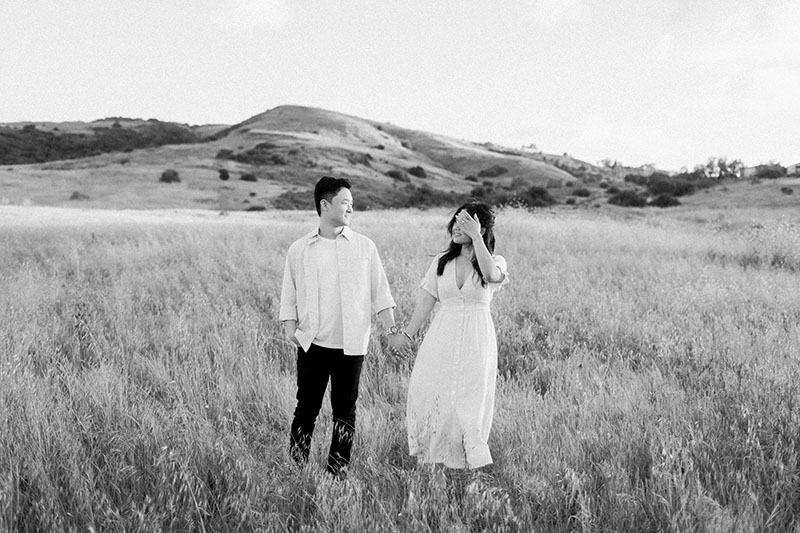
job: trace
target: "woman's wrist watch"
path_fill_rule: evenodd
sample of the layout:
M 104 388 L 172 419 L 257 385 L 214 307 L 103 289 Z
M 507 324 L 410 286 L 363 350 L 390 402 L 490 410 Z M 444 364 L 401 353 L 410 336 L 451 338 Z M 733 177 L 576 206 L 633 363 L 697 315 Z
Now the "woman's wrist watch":
M 396 335 L 400 333 L 400 331 L 396 325 L 392 325 L 387 331 L 387 334 L 390 335 Z

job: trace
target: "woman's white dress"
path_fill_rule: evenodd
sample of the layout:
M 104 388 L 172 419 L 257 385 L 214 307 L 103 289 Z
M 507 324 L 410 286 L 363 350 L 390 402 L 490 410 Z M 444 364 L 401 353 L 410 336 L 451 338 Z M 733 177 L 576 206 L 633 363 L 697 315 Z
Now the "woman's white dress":
M 490 303 L 493 293 L 508 281 L 505 259 L 501 256 L 493 256 L 503 275 L 502 281 L 483 286 L 477 274 L 467 275 L 461 290 L 457 285 L 454 259 L 447 264 L 441 277 L 436 274 L 439 255 L 430 266 L 420 286 L 438 300 L 439 307 L 419 348 L 410 379 L 407 404 L 407 427 L 410 453 L 426 463 L 441 463 L 450 468 L 476 468 L 492 463 L 488 440 L 493 418 L 495 387 L 497 368 L 497 347 L 495 330 L 490 311 Z

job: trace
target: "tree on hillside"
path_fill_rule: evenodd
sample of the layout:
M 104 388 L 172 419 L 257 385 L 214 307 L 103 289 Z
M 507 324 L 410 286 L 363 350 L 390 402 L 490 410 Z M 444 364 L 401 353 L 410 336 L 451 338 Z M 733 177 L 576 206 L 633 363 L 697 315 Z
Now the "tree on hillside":
M 735 178 L 741 177 L 744 166 L 741 160 L 735 159 L 730 161 L 725 157 L 712 157 L 708 158 L 707 162 L 703 165 L 696 165 L 694 170 L 700 170 L 708 178 L 718 179 Z

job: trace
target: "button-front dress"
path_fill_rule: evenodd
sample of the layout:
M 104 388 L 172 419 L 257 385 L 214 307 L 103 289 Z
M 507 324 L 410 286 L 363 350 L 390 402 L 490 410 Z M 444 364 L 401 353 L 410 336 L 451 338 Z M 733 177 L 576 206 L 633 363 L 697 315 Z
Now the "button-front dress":
M 440 463 L 451 468 L 477 468 L 492 463 L 488 442 L 493 417 L 497 362 L 496 334 L 490 311 L 490 302 L 495 291 L 508 282 L 505 258 L 497 255 L 493 258 L 504 276 L 500 282 L 483 285 L 477 273 L 467 274 L 463 287 L 458 288 L 454 260 L 448 262 L 441 277 L 436 274 L 439 255 L 431 264 L 420 286 L 439 302 L 439 307 L 419 348 L 409 382 L 407 406 L 407 428 L 410 453 L 425 463 Z

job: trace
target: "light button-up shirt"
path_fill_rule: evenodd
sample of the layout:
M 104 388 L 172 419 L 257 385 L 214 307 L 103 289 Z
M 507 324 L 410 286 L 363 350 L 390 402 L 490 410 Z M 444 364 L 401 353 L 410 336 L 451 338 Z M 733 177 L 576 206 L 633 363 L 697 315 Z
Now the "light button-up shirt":
M 341 306 L 343 349 L 346 355 L 366 355 L 370 335 L 372 315 L 396 305 L 391 295 L 389 284 L 375 244 L 368 238 L 345 227 L 335 240 Z M 319 291 L 317 265 L 314 254 L 314 245 L 322 238 L 318 229 L 293 242 L 287 253 L 281 296 L 281 301 L 279 317 L 280 321 L 295 320 L 298 326 L 296 336 L 303 349 L 307 351 L 319 332 L 320 324 Z

